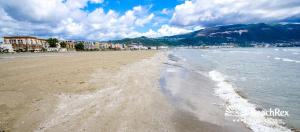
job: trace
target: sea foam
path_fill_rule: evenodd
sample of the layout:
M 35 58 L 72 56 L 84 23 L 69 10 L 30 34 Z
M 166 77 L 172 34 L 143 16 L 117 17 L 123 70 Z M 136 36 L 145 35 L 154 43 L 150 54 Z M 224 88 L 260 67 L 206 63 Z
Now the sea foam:
M 277 57 L 273 58 L 276 60 L 280 60 L 286 62 L 300 63 L 300 61 L 287 58 L 282 58 Z
M 231 116 L 238 119 L 233 120 L 236 121 L 241 121 L 254 131 L 257 132 L 287 132 L 292 131 L 287 128 L 280 125 L 281 121 L 281 120 L 270 118 L 266 118 L 264 114 L 264 111 L 257 111 L 255 105 L 250 103 L 245 99 L 240 96 L 235 90 L 232 84 L 231 84 L 227 81 L 225 76 L 219 72 L 214 70 L 209 72 L 209 76 L 211 79 L 217 83 L 217 88 L 215 88 L 215 94 L 225 101 L 226 103 L 226 108 L 225 115 L 227 116 Z

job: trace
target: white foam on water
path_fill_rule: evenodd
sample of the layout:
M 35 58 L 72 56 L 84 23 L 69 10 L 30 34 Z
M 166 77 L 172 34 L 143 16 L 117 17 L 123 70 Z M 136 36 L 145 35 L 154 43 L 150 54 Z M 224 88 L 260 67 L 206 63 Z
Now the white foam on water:
M 290 50 L 286 49 L 282 49 L 282 51 L 283 51 L 285 52 Z
M 296 55 L 300 54 L 297 52 L 292 53 L 295 55 Z
M 255 132 L 290 132 L 291 130 L 287 128 L 280 125 L 282 121 L 277 119 L 267 118 L 264 116 L 264 112 L 262 111 L 257 111 L 255 108 L 257 107 L 253 104 L 249 103 L 247 99 L 242 98 L 234 89 L 233 85 L 226 81 L 225 76 L 219 72 L 214 70 L 209 72 L 209 77 L 214 81 L 217 83 L 217 88 L 215 88 L 215 94 L 225 101 L 226 101 L 226 108 L 225 115 L 227 116 L 231 116 L 237 118 L 237 119 L 233 121 L 240 121 L 244 123 Z
M 177 72 L 177 69 L 175 68 L 169 68 L 165 70 L 168 72 Z
M 299 48 L 295 48 L 297 49 L 283 49 L 281 50 L 286 52 L 288 51 L 293 52 L 299 52 Z
M 177 57 L 183 61 L 187 61 L 185 60 L 187 59 L 181 56 L 175 56 Z
M 296 60 L 294 60 L 286 58 L 282 58 L 282 61 L 291 62 L 300 63 L 300 61 Z
M 253 53 L 255 52 L 243 51 L 229 51 L 229 53 Z
M 280 60 L 282 58 L 277 57 L 273 58 L 276 60 Z
M 273 58 L 276 60 L 280 60 L 286 62 L 300 63 L 300 61 L 287 58 L 282 58 L 277 57 Z
M 171 60 L 166 61 L 170 64 L 176 64 L 178 62 Z

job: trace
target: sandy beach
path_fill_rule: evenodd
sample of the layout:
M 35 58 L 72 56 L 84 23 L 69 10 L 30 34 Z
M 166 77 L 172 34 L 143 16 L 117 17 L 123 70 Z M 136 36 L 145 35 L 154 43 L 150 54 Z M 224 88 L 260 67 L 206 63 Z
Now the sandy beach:
M 0 128 L 6 131 L 96 131 L 100 130 L 107 131 L 117 131 L 134 130 L 138 131 L 145 130 L 154 131 L 171 130 L 168 125 L 170 111 L 169 106 L 164 98 L 161 94 L 156 80 L 159 76 L 159 68 L 161 56 L 157 55 L 154 58 L 148 59 L 158 53 L 155 51 L 126 51 L 122 52 L 90 52 L 68 53 L 30 54 L 1 55 L 0 69 L 1 77 L 0 82 L 1 86 L 0 91 Z

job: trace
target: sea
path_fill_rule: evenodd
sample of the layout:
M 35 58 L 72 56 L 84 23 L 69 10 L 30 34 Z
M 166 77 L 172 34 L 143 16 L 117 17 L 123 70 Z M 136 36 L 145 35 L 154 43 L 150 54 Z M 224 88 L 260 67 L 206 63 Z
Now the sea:
M 241 126 L 245 126 L 253 131 L 287 131 L 300 129 L 300 48 L 229 48 L 207 49 L 197 49 L 175 48 L 168 51 L 168 59 L 163 68 L 160 81 L 163 92 L 177 108 L 194 114 L 200 120 L 224 126 Z M 227 125 L 226 122 L 232 122 Z

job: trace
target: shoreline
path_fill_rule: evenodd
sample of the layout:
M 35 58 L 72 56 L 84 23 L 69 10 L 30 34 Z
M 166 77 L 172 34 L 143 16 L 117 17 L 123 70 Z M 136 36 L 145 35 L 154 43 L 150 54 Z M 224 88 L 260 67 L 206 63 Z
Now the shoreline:
M 215 114 L 212 116 L 201 115 L 201 113 L 217 113 L 217 109 L 212 108 L 210 104 L 216 105 L 224 111 L 219 113 L 224 114 L 229 122 L 234 122 L 231 124 L 242 124 L 243 127 L 249 128 L 253 131 L 294 131 L 296 130 L 288 126 L 281 119 L 264 117 L 262 112 L 256 107 L 257 105 L 247 98 L 245 98 L 243 91 L 238 91 L 237 86 L 232 82 L 226 79 L 231 77 L 219 72 L 223 68 L 221 64 L 216 64 L 213 61 L 216 60 L 210 56 L 219 56 L 215 55 L 208 56 L 209 53 L 197 51 L 193 51 L 187 52 L 187 50 L 177 51 L 169 51 L 169 61 L 166 65 L 165 75 L 164 77 L 167 83 L 164 87 L 165 87 L 164 93 L 169 96 L 171 96 L 171 101 L 175 102 L 174 104 L 179 106 L 179 108 L 189 111 L 201 120 L 212 121 L 210 120 Z M 219 102 L 213 98 L 218 98 Z M 216 120 L 220 121 L 223 119 L 218 119 Z M 203 107 L 204 105 L 208 107 Z M 213 64 L 217 65 L 213 66 Z
M 160 82 L 162 71 L 166 71 L 165 66 L 174 66 L 167 64 L 167 54 L 164 52 L 153 52 L 123 51 L 125 52 L 89 53 L 82 53 L 60 54 L 56 56 L 40 56 L 10 59 L 0 62 L 0 66 L 11 64 L 12 66 L 7 71 L 16 70 L 13 66 L 19 63 L 25 68 L 34 69 L 38 71 L 40 67 L 46 66 L 47 68 L 52 67 L 51 63 L 55 63 L 59 60 L 65 65 L 58 65 L 64 67 L 72 71 L 80 71 L 89 69 L 89 72 L 85 71 L 85 76 L 81 76 L 81 80 L 76 80 L 75 84 L 69 85 L 62 79 L 51 83 L 63 85 L 59 87 L 48 82 L 47 84 L 53 87 L 41 89 L 37 87 L 32 88 L 28 87 L 19 89 L 1 90 L 0 94 L 6 97 L 12 96 L 17 96 L 21 99 L 14 102 L 1 102 L 1 108 L 6 105 L 14 104 L 15 107 L 10 106 L 12 120 L 8 120 L 10 124 L 6 126 L 2 123 L 0 128 L 10 131 L 16 131 L 20 130 L 27 131 L 95 131 L 99 130 L 108 131 L 176 131 L 180 132 L 185 131 L 206 131 L 210 132 L 221 131 L 250 131 L 247 127 L 237 123 L 233 123 L 228 119 L 223 118 L 224 114 L 219 105 L 214 105 L 220 103 L 218 99 L 211 100 L 212 95 L 208 94 L 209 81 L 198 78 L 191 74 L 191 77 L 201 82 L 194 85 L 200 84 L 204 88 L 198 102 L 171 100 L 162 86 Z M 72 76 L 73 79 L 81 73 L 74 74 L 64 73 Z M 15 77 L 21 76 L 26 77 L 21 74 L 17 75 L 8 74 L 8 76 Z M 51 71 L 46 74 L 56 73 L 60 73 L 57 71 Z M 38 62 L 39 65 L 33 66 L 32 62 Z M 41 61 L 46 58 L 51 62 L 47 62 Z M 80 63 L 82 59 L 87 61 L 84 64 Z M 193 87 L 193 84 L 189 84 L 184 87 Z M 26 107 L 22 107 L 21 103 L 25 103 Z M 33 99 L 27 99 L 31 96 L 35 96 Z M 176 65 L 175 68 L 184 68 Z M 109 57 L 103 60 L 103 56 Z M 93 62 L 99 58 L 99 62 Z M 52 76 L 48 81 L 56 77 Z M 115 57 L 125 57 L 121 59 Z M 59 69 L 57 67 L 51 70 Z M 5 73 L 5 70 L 0 72 Z M 1 120 L 5 119 L 2 116 Z M 179 87 L 174 86 L 175 89 Z M 26 92 L 23 90 L 30 90 Z M 192 110 L 199 109 L 196 111 Z M 71 59 L 71 61 L 66 60 Z
M 215 90 L 215 94 L 223 100 L 226 101 L 226 110 L 225 114 L 229 115 L 227 116 L 232 116 L 238 122 L 242 122 L 254 131 L 270 131 L 287 132 L 291 131 L 291 129 L 279 123 L 282 121 L 280 119 L 270 118 L 265 117 L 264 112 L 259 110 L 256 104 L 250 103 L 248 99 L 240 95 L 241 93 L 242 92 L 237 92 L 232 84 L 225 79 L 225 75 L 215 70 L 209 72 L 209 77 L 215 82 L 217 87 Z
M 214 82 L 208 78 L 205 74 L 199 73 L 185 63 L 186 59 L 171 54 L 167 57 L 169 57 L 169 61 L 165 63 L 160 82 L 161 82 L 162 91 L 168 98 L 171 103 L 175 109 L 174 119 L 176 123 L 177 122 L 175 127 L 180 131 L 186 131 L 193 132 L 202 131 L 215 132 L 219 131 L 232 132 L 250 132 L 251 130 L 244 123 L 233 122 L 231 117 L 225 117 L 225 102 L 216 96 L 214 94 Z

